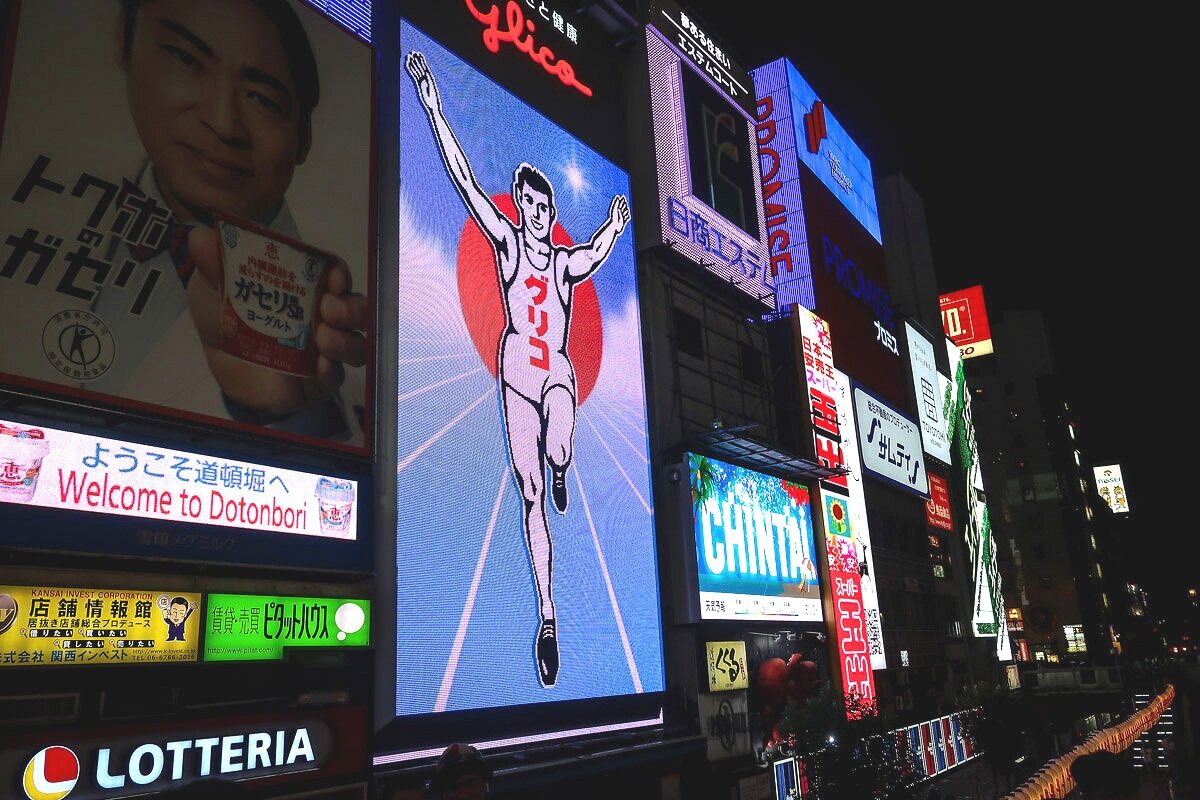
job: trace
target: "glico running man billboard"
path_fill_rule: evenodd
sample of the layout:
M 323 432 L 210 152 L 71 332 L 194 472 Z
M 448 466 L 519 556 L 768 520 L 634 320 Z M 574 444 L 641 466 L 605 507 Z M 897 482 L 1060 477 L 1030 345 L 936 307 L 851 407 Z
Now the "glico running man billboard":
M 822 609 L 807 486 L 732 465 L 710 457 L 688 453 L 694 526 L 701 619 L 821 621 Z
M 399 293 L 397 520 L 397 713 L 398 717 L 663 691 L 664 681 L 641 343 L 628 175 L 406 22 L 402 24 L 401 165 Z

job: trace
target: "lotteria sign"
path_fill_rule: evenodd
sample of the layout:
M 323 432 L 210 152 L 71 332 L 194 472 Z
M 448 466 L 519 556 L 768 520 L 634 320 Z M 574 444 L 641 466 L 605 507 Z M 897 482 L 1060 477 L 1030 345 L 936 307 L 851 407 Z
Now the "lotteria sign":
M 36 737 L 27 735 L 0 738 L 0 772 L 3 776 L 3 797 L 33 800 L 99 800 L 154 795 L 207 777 L 236 782 L 271 777 L 273 785 L 360 773 L 365 763 L 365 710 L 359 707 L 341 707 L 307 714 L 276 715 L 257 719 L 221 719 L 137 728 L 127 726 L 84 733 L 52 732 Z

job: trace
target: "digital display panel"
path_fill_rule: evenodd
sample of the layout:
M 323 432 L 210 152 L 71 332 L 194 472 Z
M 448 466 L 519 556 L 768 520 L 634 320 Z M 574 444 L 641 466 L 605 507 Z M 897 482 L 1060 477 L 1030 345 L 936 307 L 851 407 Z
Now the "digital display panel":
M 0 317 L 5 320 L 6 343 L 0 350 L 0 381 L 57 396 L 365 455 L 371 447 L 374 241 L 374 48 L 301 0 L 274 4 L 270 14 L 246 0 L 211 15 L 202 3 L 128 3 L 137 15 L 128 27 L 118 24 L 123 3 L 89 0 L 17 3 L 8 32 L 14 37 L 0 82 L 0 126 Z M 216 231 L 214 213 L 234 214 L 270 232 L 252 264 L 223 256 L 237 241 Z M 249 59 L 263 81 L 255 91 L 227 92 Z M 194 97 L 210 98 L 219 118 L 236 130 L 218 130 L 194 110 Z M 300 255 L 293 242 L 331 255 L 318 261 Z M 174 38 L 160 48 L 154 33 L 169 30 Z M 224 294 L 235 298 L 238 311 L 221 304 Z
M 363 599 L 342 599 L 222 594 L 208 594 L 203 655 L 204 661 L 258 661 L 283 660 L 285 649 L 293 647 L 360 648 L 370 645 L 370 601 Z
M 242 530 L 353 541 L 358 536 L 358 481 L 73 432 L 0 419 L 0 503 L 207 526 L 235 527 Z M 102 542 L 83 549 L 106 550 Z
M 701 619 L 777 620 L 822 621 L 822 605 L 809 506 L 809 487 L 691 452 L 688 457 L 696 549 Z
M 635 254 L 629 222 L 629 176 L 410 24 L 402 21 L 400 254 L 399 275 L 395 714 L 399 718 L 662 692 L 664 679 Z
M 928 483 L 919 427 L 915 422 L 855 383 L 853 387 L 854 407 L 864 468 L 894 485 L 928 499 Z
M 967 389 L 963 360 L 953 340 L 945 339 L 953 379 L 939 374 L 947 425 L 947 437 L 960 457 L 958 480 L 967 504 L 966 521 L 960 524 L 971 564 L 974 599 L 972 605 L 972 630 L 976 637 L 997 636 L 997 656 L 1000 661 L 1012 660 L 1007 627 L 1001 617 L 1004 607 L 995 541 L 992 535 L 972 414 L 970 393 Z
M 961 358 L 971 358 L 993 353 L 993 346 L 982 286 L 977 285 L 960 290 L 944 294 L 939 297 L 939 305 L 945 333 L 959 348 Z
M 938 384 L 935 354 L 932 342 L 912 324 L 905 320 L 904 326 L 906 343 L 908 351 L 922 443 L 926 454 L 948 465 L 952 458 L 949 443 L 946 437 L 946 427 Z
M 646 35 L 659 199 L 661 241 L 694 263 L 712 272 L 773 311 L 775 286 L 766 248 L 766 233 L 760 213 L 761 187 L 752 115 L 720 94 L 711 77 L 701 73 L 669 37 L 648 25 Z
M 1129 513 L 1129 508 L 1120 465 L 1097 466 L 1093 468 L 1097 492 L 1114 513 Z
M 19 667 L 185 662 L 197 660 L 201 604 L 201 595 L 195 592 L 15 586 L 0 585 L 0 654 L 0 668 Z
M 831 193 L 877 242 L 882 242 L 877 204 L 870 160 L 828 110 L 812 88 L 788 60 L 781 58 L 752 71 L 760 116 L 766 107 L 772 110 L 772 118 L 781 126 L 790 127 L 795 157 L 823 182 Z

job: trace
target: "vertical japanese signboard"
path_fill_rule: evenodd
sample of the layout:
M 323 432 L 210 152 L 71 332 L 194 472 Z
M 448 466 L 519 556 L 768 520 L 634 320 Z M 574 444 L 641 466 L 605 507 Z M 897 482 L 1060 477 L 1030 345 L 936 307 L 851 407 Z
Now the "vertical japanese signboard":
M 821 509 L 823 514 L 829 581 L 834 616 L 831 622 L 837 640 L 840 670 L 844 694 L 869 702 L 876 700 L 862 583 L 865 560 L 854 537 L 847 475 L 842 475 L 820 482 Z M 831 468 L 846 468 L 845 451 L 855 446 L 842 429 L 838 401 L 841 392 L 835 376 L 832 341 L 828 324 L 804 308 L 797 307 L 795 317 L 802 361 L 801 367 L 807 383 L 815 452 L 818 463 Z
M 1097 466 L 1093 468 L 1097 492 L 1114 513 L 1129 513 L 1129 508 L 1120 465 Z
M 930 340 L 910 323 L 906 321 L 904 325 L 922 442 L 925 453 L 948 465 L 952 459 L 949 442 L 946 437 L 946 429 L 939 389 L 934 347 Z
M 717 692 L 749 688 L 746 660 L 746 650 L 745 641 L 731 641 L 705 642 L 709 692 Z
M 0 667 L 46 666 L 177 662 L 196 661 L 198 649 L 201 595 L 195 592 L 12 586 L 0 586 Z
M 972 629 L 976 637 L 996 637 L 997 658 L 1002 661 L 1012 660 L 1008 632 L 1002 616 L 1004 607 L 995 541 L 992 535 L 971 408 L 971 402 L 959 347 L 948 338 L 945 342 L 953 377 L 938 376 L 943 389 L 948 439 L 961 458 L 959 483 L 967 504 L 966 520 L 961 526 L 971 564 L 974 595 L 972 606 Z
M 205 3 L 128 3 L 65 0 L 15 3 L 4 75 L 0 75 L 0 245 L 0 316 L 5 322 L 5 342 L 0 351 L 0 381 L 81 400 L 359 453 L 369 450 L 373 226 L 373 48 L 301 0 L 268 4 L 236 1 L 211 14 Z M 232 233 L 217 237 L 214 214 L 236 214 L 271 233 L 252 263 L 220 255 L 237 245 Z M 264 348 L 284 353 L 289 370 L 274 369 L 249 355 Z M 334 255 L 326 263 L 304 257 L 287 244 L 300 242 Z M 223 293 L 240 311 L 222 308 Z
M 928 525 L 947 531 L 953 531 L 953 522 L 948 483 L 944 477 L 933 473 L 929 473 L 930 497 L 926 504 L 926 517 Z

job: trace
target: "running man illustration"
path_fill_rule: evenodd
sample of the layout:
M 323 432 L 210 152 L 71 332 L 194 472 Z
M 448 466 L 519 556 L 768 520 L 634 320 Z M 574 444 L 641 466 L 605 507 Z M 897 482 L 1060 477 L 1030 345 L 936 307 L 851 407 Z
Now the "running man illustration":
M 414 50 L 406 57 L 406 66 L 425 110 L 449 176 L 476 223 L 490 243 L 495 256 L 507 323 L 499 342 L 498 384 L 511 467 L 523 508 L 523 525 L 539 602 L 540 623 L 535 640 L 535 656 L 540 682 L 545 688 L 555 684 L 559 667 L 556 618 L 552 592 L 553 549 L 546 511 L 547 469 L 551 499 L 559 515 L 568 513 L 566 476 L 571 463 L 577 408 L 575 370 L 567 352 L 573 289 L 591 276 L 606 260 L 631 217 L 626 197 L 617 194 L 610 203 L 609 216 L 586 244 L 566 248 L 550 241 L 556 214 L 553 186 L 542 171 L 525 162 L 515 169 L 511 188 L 521 225 L 511 223 L 480 185 L 463 150 L 445 116 L 434 78 L 423 54 Z

